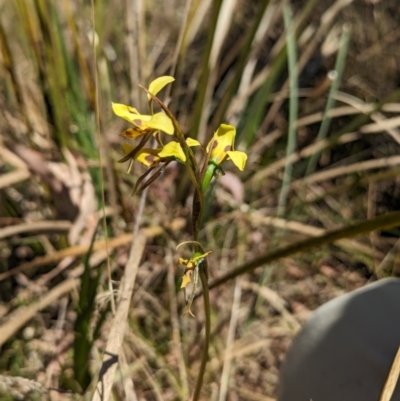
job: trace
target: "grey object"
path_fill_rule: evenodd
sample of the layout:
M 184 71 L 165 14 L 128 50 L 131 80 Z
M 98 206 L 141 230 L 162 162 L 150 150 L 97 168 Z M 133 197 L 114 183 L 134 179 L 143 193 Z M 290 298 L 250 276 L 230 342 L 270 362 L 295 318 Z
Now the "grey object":
M 295 338 L 288 352 L 280 374 L 278 401 L 378 401 L 392 363 L 400 344 L 400 278 L 384 279 L 332 300 L 317 309 Z M 399 382 L 391 401 L 400 401 L 400 387 Z

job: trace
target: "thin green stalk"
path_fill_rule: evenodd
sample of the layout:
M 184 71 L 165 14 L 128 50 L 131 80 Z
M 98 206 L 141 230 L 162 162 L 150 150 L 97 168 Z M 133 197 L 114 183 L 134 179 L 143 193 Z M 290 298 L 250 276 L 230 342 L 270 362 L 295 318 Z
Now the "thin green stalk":
M 289 6 L 285 5 L 283 9 L 283 14 L 286 32 L 289 76 L 289 88 L 290 92 L 289 103 L 289 115 L 288 138 L 286 153 L 286 163 L 283 177 L 282 186 L 279 198 L 277 212 L 277 216 L 281 216 L 284 214 L 287 201 L 287 196 L 289 191 L 289 187 L 292 175 L 293 164 L 290 160 L 290 156 L 295 152 L 296 144 L 296 124 L 298 113 L 298 75 L 296 61 L 297 57 L 296 42 L 291 10 Z
M 349 25 L 345 25 L 341 37 L 334 71 L 335 75 L 329 93 L 323 117 L 316 140 L 318 142 L 325 139 L 332 119 L 329 115 L 329 111 L 335 106 L 335 98 L 340 86 L 346 59 L 348 48 L 351 33 Z M 310 158 L 305 175 L 306 177 L 315 170 L 317 162 L 322 151 L 317 151 Z
M 286 60 L 286 48 L 283 48 L 272 63 L 270 72 L 262 85 L 249 102 L 248 106 L 244 114 L 244 118 L 240 122 L 238 130 L 238 136 L 242 135 L 243 132 L 246 148 L 248 148 L 252 145 L 254 138 L 262 120 L 264 117 L 266 108 L 270 100 L 270 96 L 273 90 L 274 85 L 281 73 Z
M 209 294 L 208 273 L 208 264 L 205 258 L 198 266 L 200 279 L 202 286 L 202 292 L 204 305 L 205 323 L 205 332 L 202 357 L 199 371 L 197 377 L 195 389 L 192 401 L 196 401 L 199 399 L 208 358 L 208 353 L 210 341 L 211 325 L 211 311 Z M 192 216 L 193 224 L 193 234 L 194 242 L 199 243 L 194 247 L 194 251 L 205 255 L 205 250 L 198 241 L 199 233 L 202 222 L 202 218 L 204 213 L 204 195 L 213 176 L 217 166 L 210 164 L 207 168 L 199 188 L 196 187 L 193 202 Z
M 198 401 L 200 395 L 206 366 L 208 359 L 208 351 L 210 342 L 211 328 L 211 313 L 209 293 L 209 287 L 206 270 L 203 262 L 199 267 L 199 274 L 202 285 L 203 290 L 203 294 L 205 319 L 205 334 L 203 350 L 201 362 L 199 370 L 197 377 L 196 385 L 192 401 Z

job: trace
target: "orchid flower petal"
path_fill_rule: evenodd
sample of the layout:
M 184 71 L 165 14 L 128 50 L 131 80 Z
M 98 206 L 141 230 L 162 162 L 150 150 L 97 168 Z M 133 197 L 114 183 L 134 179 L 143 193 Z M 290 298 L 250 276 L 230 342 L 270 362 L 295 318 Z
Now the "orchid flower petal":
M 122 104 L 112 103 L 112 107 L 115 114 L 120 117 L 135 125 L 137 129 L 133 131 L 127 131 L 125 136 L 129 138 L 134 138 L 138 136 L 142 135 L 148 132 L 148 130 L 159 130 L 164 132 L 170 135 L 174 135 L 174 128 L 173 124 L 171 120 L 167 115 L 162 112 L 156 113 L 153 115 L 144 115 L 139 113 L 135 108 Z
M 217 165 L 222 164 L 226 160 L 228 151 L 233 151 L 234 142 L 236 134 L 236 130 L 235 127 L 227 124 L 221 124 L 215 133 L 213 137 L 207 146 L 207 150 L 210 154 L 210 160 Z
M 172 141 L 171 141 L 163 147 L 161 151 L 158 154 L 160 158 L 164 158 L 173 157 L 179 160 L 180 161 L 185 162 L 186 160 L 186 156 L 181 146 L 178 142 Z
M 112 108 L 114 113 L 118 116 L 132 123 L 135 118 L 139 113 L 135 108 L 122 104 L 116 103 L 112 103 Z
M 157 78 L 150 83 L 148 91 L 153 95 L 157 95 L 157 93 L 161 91 L 166 85 L 176 80 L 171 76 L 162 76 L 158 78 Z M 147 96 L 148 100 L 151 100 L 151 97 L 148 93 Z
M 135 147 L 130 145 L 126 143 L 123 143 L 122 147 L 125 154 L 129 154 L 131 152 L 135 149 Z
M 191 281 L 191 276 L 193 272 L 191 270 L 187 270 L 189 271 L 186 271 L 182 278 L 182 283 L 180 288 L 186 288 L 186 287 Z
M 186 140 L 186 144 L 190 147 L 200 146 L 200 143 L 196 140 L 192 138 L 188 137 Z
M 121 136 L 126 137 L 124 138 L 134 139 L 144 135 L 144 132 L 139 129 L 135 127 L 136 128 L 130 128 L 121 133 Z
M 212 164 L 216 166 L 221 166 L 225 160 L 231 160 L 242 172 L 244 168 L 247 160 L 247 155 L 243 152 L 234 150 L 234 145 L 236 133 L 236 130 L 234 126 L 226 124 L 221 124 L 208 144 L 206 149 L 209 154 L 209 164 Z
M 144 121 L 146 126 L 149 128 L 162 131 L 166 133 L 166 134 L 173 135 L 174 133 L 174 126 L 171 120 L 167 115 L 162 112 L 158 112 L 160 113 L 155 113 L 152 117 L 148 122 Z
M 235 165 L 235 166 L 239 168 L 239 170 L 243 171 L 247 160 L 247 156 L 246 153 L 239 151 L 228 151 L 227 153 L 229 157 L 229 158 Z
M 140 162 L 149 167 L 155 166 L 155 165 L 159 163 L 161 159 L 158 154 L 159 150 L 155 149 L 143 148 L 137 154 L 135 158 Z

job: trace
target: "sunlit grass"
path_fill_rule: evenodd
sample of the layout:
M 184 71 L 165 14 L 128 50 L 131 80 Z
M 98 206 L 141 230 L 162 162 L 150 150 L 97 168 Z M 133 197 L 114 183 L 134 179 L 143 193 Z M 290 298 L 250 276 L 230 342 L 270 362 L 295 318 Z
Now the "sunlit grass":
M 332 280 L 319 272 L 328 266 L 353 269 L 361 276 L 380 276 L 399 272 L 396 258 L 398 214 L 379 216 L 396 210 L 399 138 L 399 92 L 392 83 L 391 92 L 383 93 L 356 79 L 357 46 L 364 47 L 359 26 L 342 25 L 347 15 L 358 15 L 350 1 L 337 0 L 324 9 L 314 0 L 303 1 L 301 5 L 287 2 L 258 1 L 245 5 L 240 1 L 108 2 L 96 1 L 94 11 L 86 2 L 20 1 L 2 3 L 0 13 L 0 133 L 0 310 L 0 342 L 4 350 L 0 359 L 1 373 L 24 376 L 61 390 L 93 390 L 113 317 L 111 312 L 100 327 L 95 327 L 110 301 L 109 282 L 117 299 L 128 260 L 131 233 L 139 215 L 149 239 L 137 276 L 114 394 L 115 399 L 187 399 L 192 392 L 199 368 L 204 320 L 201 298 L 194 300 L 195 319 L 179 318 L 185 306 L 178 286 L 182 272 L 177 265 L 176 244 L 189 239 L 187 222 L 192 193 L 176 166 L 169 166 L 149 190 L 143 211 L 139 211 L 139 199 L 130 195 L 144 168 L 134 165 L 130 174 L 116 161 L 123 157 L 119 133 L 126 127 L 111 114 L 111 101 L 146 108 L 138 84 L 146 86 L 157 76 L 173 74 L 177 81 L 164 98 L 186 133 L 206 144 L 222 121 L 238 128 L 236 148 L 250 154 L 244 173 L 228 169 L 225 181 L 216 182 L 208 202 L 201 239 L 213 253 L 209 256 L 212 318 L 210 357 L 204 380 L 203 397 L 224 399 L 232 390 L 241 399 L 258 399 L 261 395 L 274 397 L 279 359 L 272 349 L 284 349 L 279 339 L 291 337 L 297 316 L 291 305 L 301 302 L 310 308 L 329 297 L 314 291 L 309 298 L 296 294 L 296 283 L 312 277 L 317 285 L 346 287 L 346 273 Z M 261 279 L 259 266 L 268 266 L 268 285 L 285 299 L 294 294 L 295 301 L 278 310 L 254 284 Z M 92 236 L 93 221 L 106 213 L 106 220 Z M 241 276 L 234 287 L 242 296 L 233 300 L 232 284 L 227 279 Z M 91 256 L 82 265 L 78 257 L 86 253 Z M 23 344 L 27 352 L 16 352 L 16 344 Z M 88 251 L 92 237 L 95 241 L 93 253 Z M 225 347 L 230 348 L 230 357 L 225 357 Z M 108 263 L 112 277 L 104 272 Z M 36 223 L 47 221 L 45 229 Z M 91 16 L 95 13 L 95 33 Z M 37 371 L 27 369 L 37 363 Z M 386 236 L 370 233 L 384 231 Z M 258 296 L 258 308 L 252 308 Z

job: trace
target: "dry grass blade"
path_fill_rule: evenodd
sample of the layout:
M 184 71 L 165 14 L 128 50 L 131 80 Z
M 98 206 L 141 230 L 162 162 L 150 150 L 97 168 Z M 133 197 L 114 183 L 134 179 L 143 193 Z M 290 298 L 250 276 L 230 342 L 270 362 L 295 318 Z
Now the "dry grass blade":
M 41 310 L 52 304 L 54 302 L 73 289 L 79 286 L 80 280 L 76 278 L 71 278 L 66 280 L 51 290 L 36 302 L 32 303 L 28 306 L 19 308 L 8 316 L 6 321 L 0 328 L 0 347 L 13 335 Z M 145 234 L 141 233 L 137 238 L 146 238 Z M 130 242 L 132 238 L 131 233 L 128 238 L 129 238 Z M 86 246 L 86 252 L 88 250 Z
M 264 337 L 264 339 L 248 342 L 247 343 L 244 339 L 240 340 L 237 340 L 233 347 L 232 356 L 234 359 L 238 360 L 243 357 L 247 355 L 251 355 L 253 353 L 259 352 L 267 345 L 271 343 L 270 339 L 265 339 Z
M 36 258 L 29 262 L 24 263 L 20 265 L 15 268 L 0 274 L 0 282 L 16 274 L 24 271 L 31 268 L 40 267 L 44 265 L 57 262 L 69 256 L 81 256 L 87 253 L 89 249 L 89 245 L 79 245 L 75 246 L 55 252 L 52 254 Z M 131 240 L 133 234 L 124 234 L 120 236 L 109 240 L 108 243 L 108 249 L 110 250 L 114 248 L 128 244 Z M 105 240 L 101 240 L 95 242 L 93 246 L 93 251 L 104 249 L 106 242 Z
M 397 384 L 400 373 L 400 347 L 399 347 L 389 373 L 387 380 L 385 384 L 380 398 L 379 401 L 390 401 L 392 397 L 394 391 Z
M 146 241 L 146 237 L 143 233 L 139 233 L 134 240 L 124 274 L 120 297 L 107 343 L 103 359 L 103 363 L 99 373 L 99 377 L 96 389 L 92 401 L 108 401 L 110 397 L 118 362 L 118 357 L 121 351 L 125 331 L 127 324 L 127 318 L 136 277 L 139 265 L 144 249 Z
M 68 256 L 81 256 L 87 253 L 89 249 L 89 245 L 79 245 L 64 249 L 42 257 L 38 257 L 31 261 L 22 264 L 13 269 L 0 274 L 0 282 L 18 273 L 28 269 L 42 266 L 48 264 L 57 262 Z M 129 244 L 132 239 L 132 233 L 127 233 L 111 239 L 107 240 L 108 250 L 110 251 L 115 248 Z M 159 235 L 163 232 L 163 227 L 158 226 L 142 229 L 146 236 L 151 237 Z M 105 240 L 95 241 L 93 247 L 93 251 L 104 249 L 106 242 Z
M 6 397 L 11 396 L 15 400 L 24 400 L 29 399 L 39 393 L 43 396 L 48 391 L 41 384 L 35 381 L 20 377 L 0 375 L 0 395 Z
M 6 162 L 20 169 L 25 169 L 27 168 L 27 164 L 19 157 L 13 152 L 5 147 L 1 146 L 0 147 L 0 157 Z
M 368 124 L 360 128 L 359 133 L 355 132 L 350 132 L 342 135 L 340 138 L 332 140 L 332 138 L 325 139 L 305 147 L 298 152 L 294 153 L 287 158 L 283 158 L 275 161 L 267 167 L 256 172 L 249 181 L 251 183 L 259 181 L 273 174 L 284 167 L 288 159 L 290 162 L 294 163 L 302 159 L 309 157 L 316 152 L 319 152 L 332 146 L 332 144 L 336 144 L 336 145 L 349 143 L 360 139 L 362 134 L 372 134 L 381 132 L 383 127 L 381 123 Z M 388 165 L 381 161 L 377 161 L 378 167 Z M 395 162 L 397 156 L 391 156 L 392 162 Z M 389 127 L 393 127 L 398 122 L 393 122 Z M 364 163 L 375 163 L 376 161 L 372 161 L 362 162 Z M 312 175 L 306 178 L 311 179 Z M 388 123 L 384 127 L 388 128 Z
M 47 273 L 39 277 L 36 281 L 32 282 L 32 287 L 28 287 L 20 292 L 17 297 L 14 298 L 12 302 L 9 303 L 7 307 L 3 308 L 0 314 L 0 317 L 2 317 L 11 310 L 16 307 L 22 303 L 25 303 L 29 300 L 35 300 L 35 293 L 34 289 L 46 286 L 50 281 L 60 274 L 65 269 L 69 262 L 69 258 L 63 260 L 60 264 L 53 269 Z M 103 249 L 93 253 L 90 258 L 89 263 L 91 267 L 99 266 L 108 256 L 107 252 Z M 81 275 L 84 270 L 84 264 L 80 263 L 70 272 L 69 277 L 73 279 L 77 278 Z M 63 263 L 65 260 L 67 263 Z
M 365 113 L 370 113 L 374 110 L 374 106 L 370 104 L 365 104 L 364 107 L 345 106 L 341 106 L 336 108 L 331 109 L 326 115 L 327 117 L 332 118 L 340 117 L 350 115 L 359 114 L 360 112 Z M 325 114 L 321 111 L 299 118 L 297 122 L 297 127 L 301 127 L 313 124 L 321 121 Z M 390 105 L 389 104 L 382 107 L 382 111 L 392 112 L 400 112 L 400 108 L 395 105 L 396 104 Z M 374 119 L 374 115 L 378 116 L 377 123 L 381 120 L 386 120 L 386 117 L 379 113 L 376 112 L 371 115 L 371 119 Z M 299 92 L 303 95 L 308 95 L 309 91 L 304 89 Z M 384 107 L 386 106 L 396 106 L 394 111 L 392 111 L 392 107 Z M 384 126 L 381 126 L 383 131 Z
M 31 174 L 28 170 L 24 169 L 18 169 L 20 170 L 12 171 L 12 172 L 0 175 L 0 189 L 6 188 L 10 186 L 26 180 L 30 178 Z
M 396 118 L 386 119 L 384 121 L 380 121 L 363 126 L 360 130 L 361 132 L 366 133 L 376 133 L 382 131 L 387 131 L 393 128 L 398 128 L 400 125 L 400 117 L 394 117 Z
M 19 308 L 8 316 L 7 320 L 4 324 L 0 326 L 0 347 L 21 328 L 34 316 L 40 311 L 58 300 L 64 295 L 79 285 L 80 279 L 68 279 L 63 282 L 48 292 L 36 302 L 32 303 L 28 306 Z
M 292 184 L 295 188 L 301 184 L 307 184 L 319 182 L 330 179 L 336 178 L 340 176 L 346 175 L 359 172 L 364 172 L 373 169 L 398 166 L 400 163 L 400 156 L 394 156 L 375 160 L 368 160 L 363 162 L 355 163 L 351 165 L 347 166 L 342 166 L 335 168 L 330 169 L 316 173 L 306 177 L 302 180 L 297 181 Z
M 282 315 L 283 319 L 287 322 L 294 332 L 297 332 L 301 327 L 300 323 L 297 320 L 289 311 L 286 307 L 286 303 L 278 293 L 272 290 L 265 286 L 262 287 L 254 283 L 247 283 L 242 286 L 246 289 L 249 289 L 257 293 L 269 303 L 276 311 Z
M 377 123 L 376 125 L 372 124 L 367 125 L 359 129 L 364 133 L 371 133 L 378 132 L 386 130 L 389 135 L 400 145 L 400 132 L 395 129 L 398 125 L 398 120 L 394 119 L 387 119 L 391 122 L 387 123 L 386 122 L 387 117 L 379 111 L 373 111 L 376 110 L 376 104 L 367 104 L 360 100 L 352 96 L 342 92 L 337 92 L 337 100 L 348 104 L 363 113 L 370 114 L 371 119 Z M 397 104 L 386 104 L 388 105 L 383 105 L 381 110 L 390 112 L 392 109 L 394 113 L 397 108 Z
M 268 216 L 263 216 L 259 213 L 252 213 L 251 218 L 254 224 L 266 225 L 270 225 L 283 230 L 288 230 L 314 237 L 325 235 L 327 231 L 321 228 L 308 225 L 299 222 L 293 221 L 288 220 L 280 218 L 276 218 Z M 363 244 L 355 240 L 349 239 L 337 240 L 337 245 L 343 248 L 343 249 L 347 249 L 353 252 L 358 252 L 367 255 L 371 254 L 371 246 Z
M 71 221 L 37 221 L 33 222 L 16 225 L 11 226 L 0 229 L 0 239 L 2 239 L 16 235 L 30 232 L 33 233 L 62 232 L 68 231 L 71 227 Z
M 313 154 L 313 153 L 324 149 L 329 147 L 332 143 L 331 139 L 326 139 L 321 141 L 317 143 L 314 143 L 302 149 L 301 151 L 293 153 L 288 159 L 293 163 L 294 163 Z M 273 174 L 284 167 L 286 162 L 286 158 L 282 158 L 275 161 L 268 165 L 266 168 L 258 170 L 250 179 L 247 183 L 252 183 L 260 181 Z M 336 142 L 340 144 L 351 142 L 359 139 L 360 135 L 353 133 L 345 134 Z
M 400 188 L 400 97 L 396 43 L 400 36 L 398 0 L 356 2 L 352 0 L 263 0 L 248 2 L 234 0 L 104 1 L 0 0 L 0 145 L 0 344 L 0 373 L 33 379 L 52 394 L 16 395 L 22 399 L 91 399 L 98 384 L 104 401 L 223 400 L 274 401 L 281 363 L 294 332 L 315 308 L 338 294 L 363 285 L 371 278 L 396 274 L 400 268 L 399 212 L 395 212 Z M 196 319 L 180 319 L 185 300 L 180 292 L 181 274 L 174 245 L 191 239 L 190 214 L 193 192 L 181 164 L 152 161 L 153 171 L 140 162 L 139 152 L 155 133 L 144 128 L 119 135 L 131 122 L 114 115 L 110 103 L 117 100 L 147 113 L 146 95 L 137 87 L 165 74 L 176 79 L 155 95 L 149 114 L 164 111 L 175 127 L 174 136 L 157 135 L 157 151 L 176 138 L 185 152 L 188 167 L 201 157 L 205 167 L 211 159 L 211 152 L 203 152 L 208 138 L 220 123 L 233 124 L 237 131 L 235 150 L 247 150 L 247 164 L 242 173 L 227 164 L 225 177 L 214 181 L 205 197 L 204 224 L 197 240 L 211 252 L 209 285 L 214 288 L 208 301 L 196 303 Z M 333 80 L 342 29 L 350 20 L 352 27 L 350 51 L 341 80 Z M 129 257 L 138 258 L 131 239 L 144 235 L 149 242 L 135 279 L 138 262 L 126 264 Z M 293 11 L 292 31 L 286 31 L 281 9 L 290 5 Z M 124 157 L 130 168 L 115 163 L 122 157 L 121 144 L 127 141 L 136 149 Z M 387 401 L 398 377 L 393 368 L 381 401 Z M 203 146 L 186 152 L 186 137 L 200 138 Z M 188 172 L 197 189 L 202 169 L 197 166 Z M 289 125 L 296 138 L 296 145 L 285 150 Z M 292 49 L 291 72 L 287 67 L 290 40 L 297 49 L 297 58 Z M 93 224 L 106 216 L 92 237 Z M 135 184 L 143 197 L 131 196 Z M 298 115 L 293 114 L 295 98 L 299 99 Z M 210 330 L 209 310 L 213 311 L 212 336 Z M 96 239 L 92 252 L 85 242 Z M 2 384 L 9 378 L 0 376 L 0 400 Z M 306 168 L 312 158 L 317 165 Z M 265 280 L 267 287 L 253 284 Z M 388 370 L 377 391 L 382 389 Z M 113 326 L 107 349 L 105 343 Z M 284 218 L 275 218 L 278 209 Z
M 400 212 L 397 211 L 384 214 L 370 220 L 363 221 L 357 224 L 345 226 L 344 228 L 332 231 L 320 236 L 314 237 L 305 241 L 301 241 L 275 251 L 268 252 L 244 264 L 233 269 L 227 273 L 215 279 L 210 283 L 209 288 L 211 289 L 219 286 L 227 281 L 232 279 L 238 276 L 254 270 L 258 267 L 262 266 L 282 258 L 287 257 L 299 252 L 305 252 L 311 249 L 314 249 L 322 245 L 330 244 L 343 239 L 357 236 L 368 233 L 374 230 L 380 230 L 392 228 L 398 226 L 400 219 Z
M 240 387 L 234 386 L 232 389 L 234 390 L 245 399 L 251 401 L 276 401 L 274 398 L 256 393 L 247 389 Z

